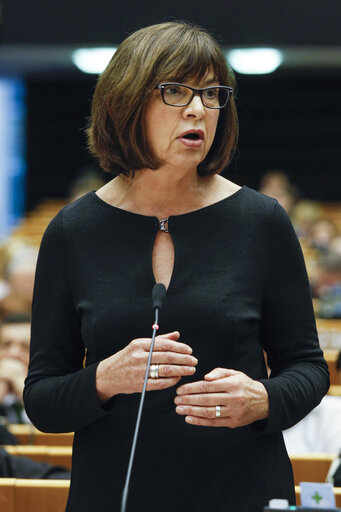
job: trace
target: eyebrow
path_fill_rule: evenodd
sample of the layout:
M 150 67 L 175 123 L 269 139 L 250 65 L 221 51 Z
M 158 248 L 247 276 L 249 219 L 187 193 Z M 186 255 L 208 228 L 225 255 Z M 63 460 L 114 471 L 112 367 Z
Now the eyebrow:
M 218 79 L 216 78 L 208 79 L 207 79 L 199 81 L 198 84 L 200 84 L 200 86 L 198 85 L 199 88 L 203 88 L 208 87 L 213 84 L 217 85 L 220 83 Z M 190 85 L 186 82 L 188 81 L 182 82 L 181 80 L 177 79 L 167 79 L 169 80 L 164 80 L 165 83 L 169 82 L 172 83 L 172 82 L 177 83 L 181 83 L 184 85 Z
M 216 78 L 214 77 L 211 79 L 207 79 L 202 82 L 201 83 L 207 86 L 208 86 L 214 83 L 218 82 L 220 81 Z

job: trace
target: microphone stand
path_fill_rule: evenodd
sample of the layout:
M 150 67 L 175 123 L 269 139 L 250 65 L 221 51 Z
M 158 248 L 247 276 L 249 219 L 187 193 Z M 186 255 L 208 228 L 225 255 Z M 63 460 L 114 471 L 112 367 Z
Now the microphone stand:
M 135 452 L 137 440 L 141 419 L 147 384 L 155 340 L 156 333 L 159 328 L 158 322 L 159 310 L 161 307 L 162 300 L 166 292 L 164 285 L 156 284 L 153 289 L 153 300 L 155 311 L 155 320 L 153 326 L 153 331 L 148 359 L 140 401 L 135 429 L 126 478 L 125 485 L 123 490 L 121 506 L 121 512 L 125 512 L 126 508 L 129 486 L 131 474 Z

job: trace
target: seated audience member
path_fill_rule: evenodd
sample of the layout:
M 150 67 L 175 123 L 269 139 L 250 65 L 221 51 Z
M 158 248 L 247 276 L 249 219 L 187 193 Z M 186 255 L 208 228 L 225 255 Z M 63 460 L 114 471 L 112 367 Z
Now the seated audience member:
M 3 276 L 4 276 L 4 271 L 6 260 L 7 253 L 6 250 L 6 246 L 0 244 L 0 301 L 7 295 L 9 291 L 9 287 L 6 281 Z
M 335 236 L 330 240 L 330 242 L 329 247 L 331 251 L 337 254 L 340 254 L 341 256 L 341 235 L 339 234 Z
M 299 194 L 297 188 L 293 185 L 290 182 L 287 175 L 281 170 L 274 169 L 274 170 L 267 172 L 262 176 L 260 184 L 259 191 L 263 194 L 278 200 L 279 204 L 283 207 L 288 214 L 290 214 L 297 200 Z
M 283 432 L 286 447 L 289 454 L 299 454 L 319 452 L 338 454 L 341 449 L 341 397 L 327 395 L 322 399 L 321 403 L 302 420 L 291 428 Z
M 24 243 L 20 243 L 9 247 L 7 260 L 4 267 L 4 281 L 1 287 L 5 289 L 5 292 L 0 300 L 0 316 L 10 313 L 17 312 L 30 313 L 31 311 L 33 290 L 37 258 L 38 252 L 38 248 Z
M 328 482 L 332 484 L 335 487 L 341 487 L 341 450 L 337 459 L 334 459 L 334 461 L 332 469 L 330 476 L 330 481 L 328 478 Z M 336 467 L 335 471 L 334 467 Z
M 0 423 L 0 446 L 9 445 L 18 445 L 19 443 L 17 439 L 6 427 L 6 426 Z
M 77 200 L 88 192 L 99 189 L 101 187 L 105 184 L 105 180 L 99 170 L 95 167 L 86 166 L 81 168 L 75 180 L 71 184 L 69 191 L 69 201 L 71 202 Z
M 36 479 L 70 479 L 70 472 L 65 468 L 57 466 L 52 466 L 48 463 L 40 462 L 32 460 L 27 457 L 16 456 L 8 453 L 5 449 L 0 447 L 0 478 L 13 478 Z
M 341 397 L 325 395 L 320 404 L 298 423 L 289 429 L 285 430 L 283 434 L 287 450 L 289 454 L 299 454 L 319 452 L 331 453 L 336 455 L 340 453 L 341 447 Z M 340 350 L 336 365 L 341 382 L 341 352 Z
M 294 226 L 296 232 L 299 238 L 304 240 L 309 243 L 311 235 L 311 229 L 314 223 L 322 217 L 322 211 L 321 207 L 317 202 L 305 199 L 298 202 L 293 209 L 290 216 Z
M 314 221 L 312 225 L 310 231 L 310 238 L 311 246 L 320 250 L 325 251 L 329 249 L 332 239 L 337 236 L 338 233 L 335 224 L 330 220 L 325 218 L 321 218 Z
M 29 422 L 23 407 L 23 402 L 22 395 L 24 384 L 28 369 L 30 336 L 30 316 L 25 314 L 17 314 L 6 315 L 1 321 L 0 326 L 0 416 L 4 416 L 9 423 L 24 423 Z
M 311 284 L 313 296 L 319 300 L 317 313 L 319 317 L 326 318 L 341 318 L 341 253 L 338 253 L 328 250 L 321 258 L 318 264 L 315 278 Z
M 66 468 L 58 466 L 53 466 L 43 462 L 38 462 L 26 457 L 9 454 L 4 445 L 17 445 L 19 444 L 17 440 L 4 426 L 0 424 L 0 478 L 50 479 L 70 479 L 70 471 Z

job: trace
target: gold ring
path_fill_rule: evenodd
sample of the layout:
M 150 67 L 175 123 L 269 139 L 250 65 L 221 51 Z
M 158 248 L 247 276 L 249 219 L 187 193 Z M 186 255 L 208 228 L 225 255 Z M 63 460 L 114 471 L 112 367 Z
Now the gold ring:
M 221 406 L 216 406 L 215 409 L 215 414 L 216 418 L 220 418 L 221 416 Z

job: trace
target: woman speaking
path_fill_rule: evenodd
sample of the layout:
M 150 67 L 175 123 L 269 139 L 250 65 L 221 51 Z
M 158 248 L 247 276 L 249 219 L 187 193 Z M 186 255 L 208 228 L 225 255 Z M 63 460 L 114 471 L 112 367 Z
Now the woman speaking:
M 40 249 L 34 294 L 30 366 L 24 396 L 27 413 L 38 429 L 48 432 L 75 431 L 71 482 L 67 512 L 119 511 L 138 405 L 149 352 L 152 317 L 151 291 L 156 281 L 168 288 L 160 318 L 160 334 L 156 340 L 128 501 L 128 511 L 197 512 L 217 511 L 260 512 L 271 498 L 286 498 L 294 504 L 294 490 L 291 466 L 284 445 L 281 431 L 293 425 L 317 405 L 329 387 L 328 370 L 319 347 L 306 272 L 299 244 L 286 214 L 276 201 L 219 176 L 230 160 L 236 144 L 238 129 L 234 96 L 235 80 L 217 43 L 205 30 L 187 23 L 169 22 L 144 28 L 132 34 L 120 46 L 96 85 L 88 133 L 90 150 L 98 157 L 102 167 L 114 176 L 111 182 L 63 208 L 48 226 Z M 268 379 L 264 351 L 272 373 Z

